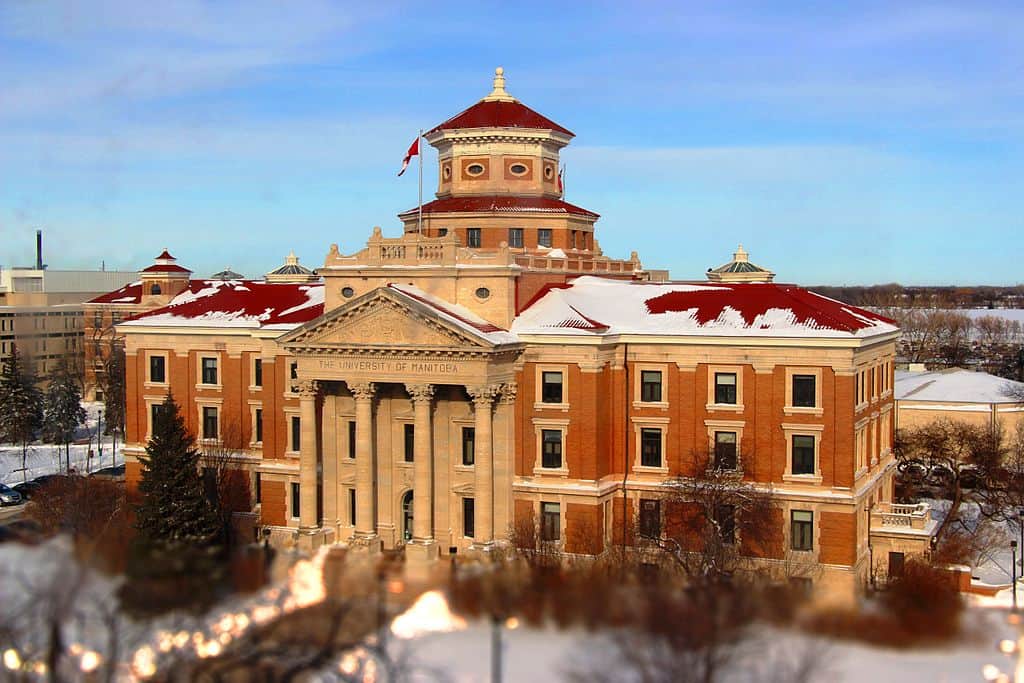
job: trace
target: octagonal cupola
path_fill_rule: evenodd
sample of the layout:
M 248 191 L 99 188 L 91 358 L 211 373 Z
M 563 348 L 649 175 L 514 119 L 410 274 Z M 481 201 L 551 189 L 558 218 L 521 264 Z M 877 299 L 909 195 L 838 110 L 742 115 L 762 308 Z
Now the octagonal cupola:
M 776 274 L 767 269 L 750 262 L 748 253 L 740 243 L 731 261 L 716 268 L 708 269 L 706 276 L 709 281 L 728 283 L 746 283 L 771 282 Z

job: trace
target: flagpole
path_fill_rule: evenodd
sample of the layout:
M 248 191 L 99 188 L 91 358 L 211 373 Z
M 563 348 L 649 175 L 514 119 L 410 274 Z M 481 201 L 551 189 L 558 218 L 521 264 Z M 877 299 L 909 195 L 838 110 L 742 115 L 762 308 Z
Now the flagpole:
M 417 145 L 419 169 L 418 211 L 418 234 L 422 238 L 422 219 L 423 197 L 423 152 L 422 147 L 423 131 L 421 128 L 417 140 Z

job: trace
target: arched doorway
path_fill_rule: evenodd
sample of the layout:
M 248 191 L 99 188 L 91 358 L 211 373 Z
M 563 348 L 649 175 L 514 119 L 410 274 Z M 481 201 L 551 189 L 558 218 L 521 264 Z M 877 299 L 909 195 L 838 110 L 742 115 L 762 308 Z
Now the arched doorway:
M 413 491 L 411 490 L 405 493 L 402 498 L 402 514 L 403 524 L 402 531 L 403 535 L 402 537 L 404 542 L 408 542 L 412 539 L 413 533 Z

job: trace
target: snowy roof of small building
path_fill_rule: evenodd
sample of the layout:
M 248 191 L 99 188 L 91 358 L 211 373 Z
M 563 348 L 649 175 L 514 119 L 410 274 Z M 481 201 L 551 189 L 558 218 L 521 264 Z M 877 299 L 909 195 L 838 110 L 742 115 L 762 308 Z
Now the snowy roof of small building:
M 218 280 L 240 280 L 245 279 L 243 275 L 234 271 L 228 266 L 225 270 L 212 274 L 209 279 Z
M 142 285 L 141 281 L 135 281 L 124 286 L 118 289 L 96 297 L 85 303 L 93 304 L 137 304 L 141 302 L 142 292 Z
M 520 102 L 505 91 L 503 69 L 499 66 L 495 72 L 493 91 L 489 95 L 458 114 L 430 130 L 428 134 L 443 130 L 485 128 L 517 128 L 551 130 L 573 137 L 572 132 L 547 118 Z
M 861 338 L 898 331 L 893 321 L 872 312 L 824 297 L 794 285 L 762 283 L 650 283 L 582 276 L 565 285 L 550 285 L 539 293 L 516 318 L 511 328 L 512 333 L 530 335 L 578 335 L 611 334 L 674 336 L 725 336 L 809 338 Z
M 924 401 L 950 403 L 1017 403 L 1006 392 L 1010 388 L 1024 389 L 1024 383 L 1009 380 L 986 373 L 957 368 L 951 368 L 934 371 L 914 372 L 899 371 L 895 373 L 894 393 L 897 400 Z
M 532 196 L 500 195 L 484 195 L 482 196 L 446 197 L 425 203 L 422 208 L 424 214 L 437 213 L 532 213 L 571 214 L 597 218 L 599 214 L 555 198 Z M 401 217 L 414 215 L 419 208 L 415 207 L 400 214 Z
M 193 280 L 187 290 L 178 295 L 166 306 L 134 316 L 121 324 L 127 326 L 149 326 L 255 328 L 287 330 L 316 318 L 323 313 L 324 295 L 323 284 L 272 283 L 250 280 Z
M 413 285 L 395 284 L 388 284 L 389 289 L 396 291 L 403 295 L 428 306 L 438 313 L 441 317 L 475 336 L 481 337 L 494 344 L 506 344 L 518 342 L 518 338 L 512 333 L 485 320 L 464 306 L 453 304 L 433 295 L 427 293 Z

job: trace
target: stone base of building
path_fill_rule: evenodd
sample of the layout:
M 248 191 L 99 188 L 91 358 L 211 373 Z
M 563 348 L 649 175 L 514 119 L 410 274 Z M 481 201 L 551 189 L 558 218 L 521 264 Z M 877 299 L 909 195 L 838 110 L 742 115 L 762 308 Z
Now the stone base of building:
M 371 535 L 365 535 L 355 534 L 349 541 L 349 548 L 355 552 L 370 555 L 379 555 L 382 551 L 382 540 L 380 536 L 375 534 Z
M 313 527 L 311 528 L 300 528 L 297 533 L 296 540 L 296 547 L 302 551 L 312 553 L 316 552 L 321 546 L 334 544 L 334 534 L 331 530 L 321 527 Z
M 440 551 L 438 542 L 432 540 L 428 541 L 421 541 L 413 540 L 405 545 L 405 557 L 408 565 L 419 564 L 432 564 L 438 560 Z

